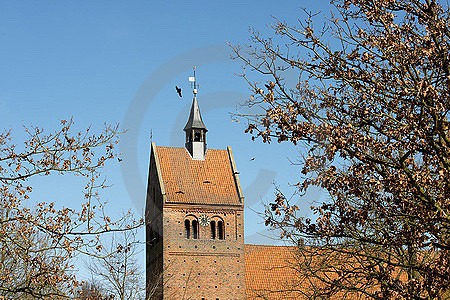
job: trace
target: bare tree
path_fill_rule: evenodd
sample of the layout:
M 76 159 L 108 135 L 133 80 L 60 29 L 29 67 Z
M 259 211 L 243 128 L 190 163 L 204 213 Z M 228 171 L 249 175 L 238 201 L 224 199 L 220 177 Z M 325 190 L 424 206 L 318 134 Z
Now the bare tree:
M 9 243 L 3 243 L 3 249 L 0 263 L 2 272 L 1 279 L 3 289 L 9 288 L 8 299 L 22 299 L 40 297 L 62 298 L 72 283 L 73 277 L 71 274 L 70 260 L 65 257 L 65 253 L 60 248 L 53 240 L 38 232 L 20 227 L 16 227 L 17 231 L 8 235 Z M 52 277 L 57 277 L 61 279 L 52 283 Z
M 114 295 L 105 296 L 105 291 L 101 288 L 100 284 L 94 281 L 95 282 L 87 282 L 82 285 L 80 290 L 75 298 L 77 300 L 112 300 L 115 298 Z
M 325 203 L 317 203 L 313 208 L 316 218 L 303 218 L 294 204 L 280 191 L 266 211 L 266 224 L 281 229 L 283 236 L 296 242 L 305 237 L 310 245 L 301 250 L 307 263 L 297 265 L 304 275 L 299 278 L 309 289 L 308 298 L 335 297 L 363 297 L 375 299 L 444 299 L 450 286 L 450 140 L 449 130 L 450 88 L 449 50 L 450 46 L 449 11 L 447 6 L 432 0 L 344 0 L 333 1 L 335 9 L 328 22 L 317 26 L 314 15 L 307 12 L 296 27 L 277 20 L 272 38 L 253 32 L 250 48 L 235 47 L 236 54 L 249 69 L 255 70 L 262 76 L 264 85 L 244 75 L 254 92 L 247 104 L 263 108 L 259 114 L 240 116 L 248 119 L 247 132 L 269 144 L 273 140 L 299 145 L 302 155 L 297 187 L 301 195 L 311 186 L 317 186 L 327 191 L 329 197 Z M 287 71 L 296 71 L 299 81 L 291 85 L 285 80 Z
M 117 295 L 117 299 L 124 300 L 144 299 L 145 292 L 144 271 L 140 266 L 139 260 L 139 256 L 143 250 L 142 244 L 137 241 L 136 236 L 137 232 L 129 230 L 113 235 L 111 242 L 109 247 L 104 247 L 101 253 L 95 257 L 93 257 L 87 266 L 95 280 L 102 285 L 107 294 Z
M 76 289 L 79 284 L 73 271 L 72 258 L 79 254 L 94 254 L 102 249 L 99 239 L 99 235 L 106 232 L 125 230 L 134 226 L 139 226 L 140 222 L 133 223 L 131 219 L 123 218 L 114 221 L 105 214 L 104 207 L 105 202 L 101 200 L 98 191 L 107 186 L 100 176 L 100 172 L 105 163 L 115 157 L 114 147 L 118 140 L 118 127 L 106 125 L 101 133 L 94 135 L 89 127 L 85 131 L 73 132 L 73 120 L 63 121 L 59 130 L 46 134 L 43 129 L 35 127 L 23 127 L 28 138 L 21 144 L 17 144 L 11 131 L 0 133 L 0 295 L 10 299 L 46 298 L 56 299 L 69 297 Z M 53 203 L 40 202 L 33 208 L 26 207 L 21 203 L 32 195 L 32 186 L 27 184 L 29 179 L 36 176 L 48 176 L 53 174 L 72 174 L 84 177 L 88 180 L 84 190 L 85 198 L 80 203 L 85 202 L 78 211 L 71 208 L 59 208 Z

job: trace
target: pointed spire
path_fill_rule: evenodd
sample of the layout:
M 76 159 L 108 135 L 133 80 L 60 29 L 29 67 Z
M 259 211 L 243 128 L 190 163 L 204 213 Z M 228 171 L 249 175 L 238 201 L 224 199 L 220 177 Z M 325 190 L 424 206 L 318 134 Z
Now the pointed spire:
M 190 115 L 188 120 L 184 128 L 184 131 L 188 131 L 195 128 L 196 129 L 203 129 L 207 132 L 207 129 L 204 123 L 203 123 L 199 107 L 198 102 L 195 96 L 194 97 L 190 111 Z

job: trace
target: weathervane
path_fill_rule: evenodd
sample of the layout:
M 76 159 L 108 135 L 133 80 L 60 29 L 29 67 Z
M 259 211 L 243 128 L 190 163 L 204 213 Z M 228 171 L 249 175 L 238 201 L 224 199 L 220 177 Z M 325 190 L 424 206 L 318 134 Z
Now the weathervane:
M 196 95 L 198 91 L 197 90 L 196 78 L 195 71 L 196 73 L 196 67 L 193 67 L 193 71 L 194 75 L 193 77 L 189 77 L 189 82 L 193 83 L 191 85 L 193 88 L 193 92 L 194 96 Z

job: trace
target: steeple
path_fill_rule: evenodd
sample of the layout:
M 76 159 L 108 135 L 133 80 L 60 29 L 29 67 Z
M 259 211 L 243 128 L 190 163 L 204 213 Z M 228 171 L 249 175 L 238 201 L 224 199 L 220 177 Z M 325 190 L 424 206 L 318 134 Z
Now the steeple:
M 199 129 L 203 129 L 207 131 L 206 127 L 203 122 L 198 104 L 197 98 L 194 96 L 190 112 L 190 115 L 188 120 L 184 128 L 184 131 L 186 131 L 194 128 Z
M 193 93 L 194 95 L 189 117 L 189 118 L 184 128 L 186 135 L 186 139 L 185 146 L 188 151 L 191 155 L 194 160 L 204 160 L 206 153 L 206 134 L 207 130 L 205 124 L 203 123 L 197 99 L 196 97 L 197 93 L 197 87 L 195 75 L 195 66 L 194 68 L 194 77 L 189 77 L 189 81 L 193 82 Z

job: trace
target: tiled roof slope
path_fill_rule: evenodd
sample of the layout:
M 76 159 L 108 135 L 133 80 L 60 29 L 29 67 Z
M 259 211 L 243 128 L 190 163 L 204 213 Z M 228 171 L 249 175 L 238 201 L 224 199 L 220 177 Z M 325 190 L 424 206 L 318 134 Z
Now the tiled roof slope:
M 227 150 L 208 149 L 205 160 L 193 160 L 188 152 L 185 148 L 163 147 L 156 147 L 163 181 L 167 199 L 167 202 L 174 203 L 209 204 L 234 205 L 241 205 L 229 155 Z
M 332 266 L 338 264 L 342 267 L 348 264 L 348 270 L 350 275 L 354 266 L 356 272 L 360 271 L 358 263 L 354 263 L 356 258 L 351 255 L 347 255 L 327 249 L 316 249 L 305 246 L 302 250 L 297 247 L 291 246 L 281 246 L 253 245 L 245 244 L 246 293 L 247 299 L 254 300 L 259 299 L 271 300 L 294 299 L 312 299 L 315 291 L 317 291 L 328 286 L 314 276 L 310 276 L 301 269 L 304 267 L 313 266 L 314 270 L 310 270 L 320 277 L 325 278 L 330 282 L 339 278 L 337 275 L 338 270 Z M 375 291 L 380 290 L 380 287 L 372 282 L 362 281 L 362 277 L 356 277 L 346 276 L 346 284 L 350 283 L 356 290 L 341 290 L 329 297 L 332 299 L 342 299 L 363 300 L 372 298 L 363 292 L 358 292 L 358 288 Z M 402 281 L 407 281 L 407 274 L 403 273 L 396 278 Z
M 302 294 L 295 286 L 296 271 L 293 267 L 295 255 L 295 251 L 299 248 L 291 246 L 279 246 L 255 245 L 245 244 L 245 251 L 246 289 L 246 295 L 247 299 L 268 299 L 272 300 L 293 299 L 305 299 Z

